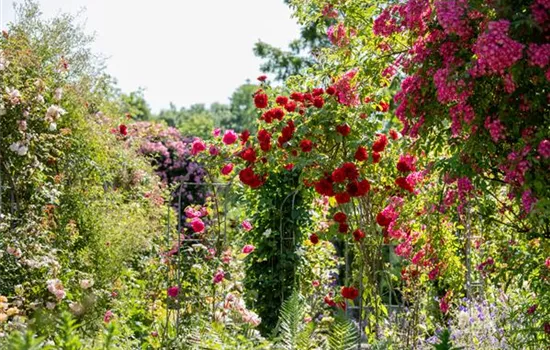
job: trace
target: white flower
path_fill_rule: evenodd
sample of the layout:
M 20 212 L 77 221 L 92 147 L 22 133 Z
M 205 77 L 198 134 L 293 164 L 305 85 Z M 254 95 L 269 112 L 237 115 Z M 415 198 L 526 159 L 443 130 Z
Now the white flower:
M 16 89 L 11 89 L 7 87 L 6 86 L 6 91 L 9 96 L 9 100 L 11 104 L 16 105 L 20 103 L 21 101 L 21 96 L 20 92 Z
M 39 103 L 44 103 L 45 101 L 44 97 L 41 95 L 37 95 L 36 100 Z
M 47 288 L 50 293 L 54 294 L 58 300 L 65 298 L 66 294 L 64 290 L 64 288 L 60 280 L 58 279 L 52 279 L 47 281 Z
M 27 130 L 27 124 L 26 120 L 21 120 L 18 122 L 19 130 L 23 132 Z
M 10 150 L 16 153 L 21 156 L 22 156 L 26 155 L 28 151 L 28 147 L 21 141 L 18 141 L 10 145 Z
M 263 232 L 263 236 L 265 237 L 269 237 L 271 235 L 272 231 L 271 229 L 267 229 L 267 230 Z
M 84 309 L 84 307 L 79 303 L 71 302 L 69 305 L 69 307 L 71 310 L 75 315 L 79 315 L 83 313 Z
M 49 131 L 51 131 L 52 132 L 56 130 L 57 128 L 57 124 L 53 122 L 51 124 L 50 122 L 49 129 L 48 127 Z
M 60 107 L 56 105 L 51 105 L 47 110 L 46 115 L 46 119 L 54 121 L 55 120 L 66 113 L 66 111 Z
M 57 101 L 61 100 L 63 93 L 63 89 L 61 88 L 57 88 L 55 91 L 54 95 L 54 99 Z
M 82 289 L 87 289 L 93 286 L 94 282 L 93 280 L 84 279 L 80 281 L 80 285 Z

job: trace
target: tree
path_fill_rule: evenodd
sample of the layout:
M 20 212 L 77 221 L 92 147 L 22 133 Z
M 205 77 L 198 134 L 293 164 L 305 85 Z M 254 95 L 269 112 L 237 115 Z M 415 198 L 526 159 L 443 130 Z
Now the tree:
M 128 94 L 121 94 L 122 110 L 124 112 L 130 114 L 133 119 L 143 121 L 151 119 L 152 115 L 150 108 L 147 102 L 144 97 L 143 93 L 143 89 L 140 88 L 139 90 L 131 92 Z

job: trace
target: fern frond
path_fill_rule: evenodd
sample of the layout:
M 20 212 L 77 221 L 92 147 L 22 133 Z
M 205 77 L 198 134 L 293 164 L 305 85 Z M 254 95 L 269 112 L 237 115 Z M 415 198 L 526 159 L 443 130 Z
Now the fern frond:
M 360 339 L 359 333 L 352 321 L 348 319 L 345 315 L 337 315 L 334 322 L 330 328 L 328 341 L 330 350 L 351 350 L 356 349 L 359 343 Z

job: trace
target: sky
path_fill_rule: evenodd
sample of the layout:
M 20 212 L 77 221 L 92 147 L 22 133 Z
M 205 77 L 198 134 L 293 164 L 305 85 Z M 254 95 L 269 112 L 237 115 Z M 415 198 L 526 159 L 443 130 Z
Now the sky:
M 145 89 L 145 97 L 155 113 L 173 102 L 177 107 L 200 103 L 208 104 L 215 102 L 227 103 L 231 93 L 248 79 L 253 81 L 261 74 L 259 67 L 262 61 L 254 56 L 252 50 L 255 43 L 260 40 L 285 49 L 289 42 L 299 36 L 299 28 L 289 9 L 281 0 L 57 0 L 38 0 L 44 15 L 49 18 L 61 12 L 80 13 L 88 33 L 95 33 L 94 52 L 107 56 L 107 71 L 117 79 L 119 87 L 125 92 L 134 91 L 141 87 Z M 3 30 L 7 22 L 14 21 L 13 0 L 0 0 L 1 25 Z

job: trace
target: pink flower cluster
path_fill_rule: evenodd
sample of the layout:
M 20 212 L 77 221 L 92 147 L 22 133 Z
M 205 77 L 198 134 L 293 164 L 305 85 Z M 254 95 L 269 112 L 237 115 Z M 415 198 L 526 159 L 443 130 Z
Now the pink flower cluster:
M 505 139 L 505 135 L 504 134 L 506 129 L 502 122 L 497 118 L 493 119 L 489 116 L 488 116 L 485 121 L 484 125 L 485 127 L 489 132 L 493 141 L 496 143 L 500 140 L 504 140 Z
M 544 159 L 548 159 L 550 156 L 550 140 L 546 139 L 545 139 L 541 141 L 538 146 L 538 152 Z
M 508 35 L 510 24 L 509 20 L 500 20 L 488 23 L 488 30 L 479 36 L 473 47 L 473 51 L 477 58 L 476 64 L 470 73 L 474 76 L 479 76 L 495 74 L 503 74 L 505 70 L 510 67 L 516 62 L 522 58 L 524 45 L 510 38 Z
M 471 30 L 468 26 L 465 15 L 468 4 L 467 0 L 442 0 L 434 2 L 438 21 L 443 28 L 446 34 L 455 34 L 461 37 L 466 37 L 471 34 Z
M 526 146 L 521 152 L 511 152 L 507 157 L 507 162 L 498 168 L 505 173 L 504 181 L 510 184 L 519 185 L 523 185 L 525 181 L 525 173 L 527 172 L 531 165 L 524 157 L 530 152 L 530 147 Z
M 350 41 L 350 38 L 356 35 L 355 29 L 349 29 L 349 34 L 346 28 L 343 23 L 338 23 L 340 24 L 330 26 L 327 31 L 327 35 L 330 42 L 334 45 L 340 47 L 348 45 Z
M 336 95 L 339 103 L 348 106 L 355 106 L 359 105 L 360 101 L 355 87 L 351 85 L 351 80 L 355 77 L 357 73 L 357 69 L 353 69 L 345 73 L 333 86 L 336 91 Z
M 382 13 L 374 20 L 373 29 L 374 34 L 377 35 L 387 37 L 394 33 L 402 32 L 403 27 L 397 20 L 397 14 L 402 11 L 402 6 L 390 6 L 382 11 Z
M 526 213 L 530 213 L 534 205 L 536 204 L 537 200 L 532 191 L 530 189 L 523 192 L 521 199 L 524 210 Z
M 543 29 L 543 30 L 547 30 L 550 26 L 550 0 L 535 0 L 531 6 L 532 15 L 534 19 Z
M 528 48 L 529 62 L 530 65 L 537 66 L 544 68 L 550 63 L 550 44 L 529 44 Z
M 409 0 L 404 7 L 404 26 L 410 30 L 417 30 L 421 34 L 425 32 L 427 28 L 427 24 L 426 24 L 430 17 L 432 10 L 430 5 L 430 1 L 426 0 Z

